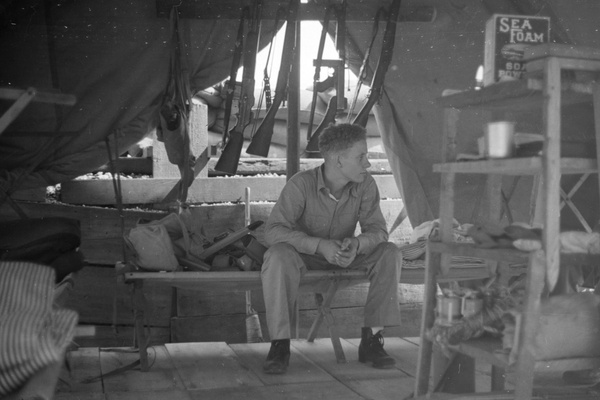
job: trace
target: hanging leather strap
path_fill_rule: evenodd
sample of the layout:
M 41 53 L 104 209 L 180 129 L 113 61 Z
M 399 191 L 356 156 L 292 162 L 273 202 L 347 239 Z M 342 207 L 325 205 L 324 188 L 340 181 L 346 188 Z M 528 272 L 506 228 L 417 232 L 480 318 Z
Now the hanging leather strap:
M 265 66 L 263 73 L 264 90 L 265 98 L 265 103 L 267 110 L 272 104 L 272 97 L 271 93 L 269 72 L 268 70 L 272 48 L 274 43 L 280 20 L 280 14 L 285 11 L 283 8 L 278 8 L 273 26 L 273 30 L 266 61 Z

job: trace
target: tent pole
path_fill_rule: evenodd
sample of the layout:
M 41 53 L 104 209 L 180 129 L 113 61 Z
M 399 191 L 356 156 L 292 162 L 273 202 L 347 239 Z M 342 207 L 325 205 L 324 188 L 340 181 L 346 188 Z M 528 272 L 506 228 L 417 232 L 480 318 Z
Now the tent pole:
M 299 171 L 299 159 L 300 137 L 299 111 L 300 95 L 299 91 L 300 77 L 300 40 L 301 35 L 300 26 L 300 20 L 296 20 L 296 30 L 295 47 L 293 52 L 292 63 L 288 84 L 288 115 L 287 128 L 288 132 L 286 154 L 287 158 L 286 162 L 287 166 L 287 179 L 289 180 L 295 173 Z

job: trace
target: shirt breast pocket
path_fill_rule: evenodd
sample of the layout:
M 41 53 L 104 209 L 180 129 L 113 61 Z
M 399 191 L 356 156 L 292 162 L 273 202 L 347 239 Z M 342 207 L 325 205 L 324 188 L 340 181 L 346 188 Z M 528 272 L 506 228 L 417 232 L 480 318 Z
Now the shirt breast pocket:
M 351 212 L 346 212 L 338 214 L 337 219 L 334 223 L 336 224 L 335 230 L 341 234 L 345 237 L 351 236 L 354 232 L 358 221 L 358 217 L 357 213 Z

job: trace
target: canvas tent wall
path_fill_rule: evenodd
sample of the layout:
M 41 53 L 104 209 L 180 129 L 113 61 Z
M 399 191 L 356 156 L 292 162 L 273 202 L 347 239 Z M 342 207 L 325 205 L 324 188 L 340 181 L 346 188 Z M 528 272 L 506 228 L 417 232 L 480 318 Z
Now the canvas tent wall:
M 2 1 L 0 12 L 0 87 L 49 89 L 76 95 L 77 105 L 69 108 L 32 104 L 0 138 L 0 190 L 8 193 L 18 184 L 21 189 L 60 183 L 93 170 L 107 162 L 105 138 L 116 139 L 122 151 L 136 142 L 156 126 L 157 113 L 167 82 L 171 46 L 168 20 L 157 15 L 155 1 L 140 0 L 95 2 L 90 0 L 44 1 Z M 600 7 L 595 0 L 495 1 L 463 0 L 406 0 L 401 7 L 426 4 L 436 7 L 435 21 L 402 23 L 398 26 L 392 64 L 388 72 L 381 104 L 375 108 L 376 118 L 394 174 L 413 226 L 436 217 L 438 211 L 439 176 L 432 172 L 432 164 L 441 161 L 442 112 L 433 101 L 446 89 L 465 89 L 473 86 L 475 71 L 483 61 L 485 21 L 495 12 L 549 14 L 566 35 L 557 38 L 581 45 L 600 46 L 600 34 L 597 25 Z M 237 26 L 236 20 L 216 20 L 182 19 L 187 71 L 192 90 L 202 89 L 225 78 L 230 65 Z M 485 190 L 485 178 L 466 176 L 459 186 L 457 204 L 468 205 L 457 211 L 457 217 L 464 222 L 480 219 L 483 207 L 477 207 Z M 356 73 L 370 38 L 371 24 L 367 22 L 348 23 L 348 63 Z M 462 124 L 458 152 L 474 151 L 476 137 L 481 134 L 482 116 L 475 113 Z M 381 47 L 377 39 L 369 66 L 374 70 Z M 517 199 L 526 199 L 530 186 L 524 181 L 517 192 Z M 31 162 L 41 151 L 43 161 L 32 171 L 27 171 Z M 584 117 L 572 117 L 577 126 L 589 124 Z M 589 210 L 587 217 L 598 220 L 597 210 Z M 373 16 L 381 2 L 373 0 Z M 0 101 L 0 112 L 10 105 Z

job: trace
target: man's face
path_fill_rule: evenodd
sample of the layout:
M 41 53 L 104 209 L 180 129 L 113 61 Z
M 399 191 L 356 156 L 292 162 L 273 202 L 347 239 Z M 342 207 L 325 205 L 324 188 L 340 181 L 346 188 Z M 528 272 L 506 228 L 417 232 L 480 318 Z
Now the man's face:
M 341 153 L 338 159 L 339 163 L 340 171 L 344 177 L 353 182 L 363 182 L 366 176 L 367 170 L 371 165 L 368 159 L 368 150 L 366 141 L 362 140 L 362 141 L 357 142 L 349 149 L 343 153 Z

